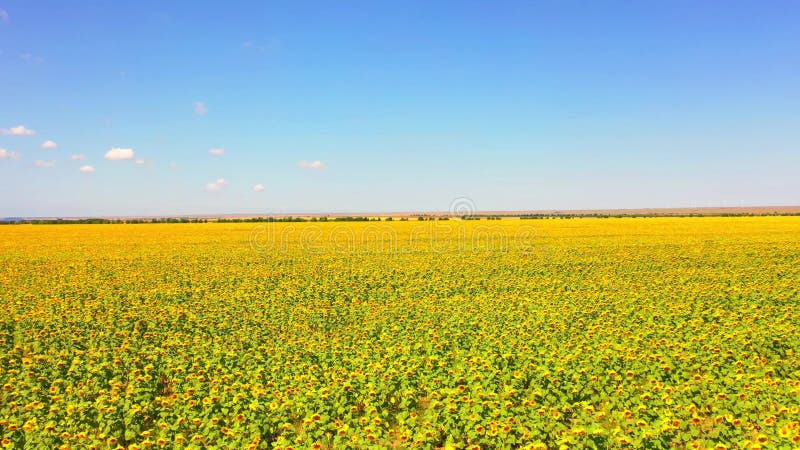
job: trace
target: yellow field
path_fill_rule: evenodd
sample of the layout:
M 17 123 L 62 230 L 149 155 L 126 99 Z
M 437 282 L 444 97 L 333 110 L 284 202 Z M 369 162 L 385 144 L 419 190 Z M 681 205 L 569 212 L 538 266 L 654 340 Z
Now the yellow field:
M 0 233 L 0 433 L 3 447 L 140 448 L 150 446 L 176 448 L 517 448 L 598 447 L 791 448 L 800 446 L 800 217 L 678 218 L 336 223 L 1 226 Z

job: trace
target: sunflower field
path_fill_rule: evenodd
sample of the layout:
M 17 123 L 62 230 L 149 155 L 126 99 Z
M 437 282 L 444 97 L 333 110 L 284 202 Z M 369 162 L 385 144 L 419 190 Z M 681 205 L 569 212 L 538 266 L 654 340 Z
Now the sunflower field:
M 17 225 L 0 227 L 0 439 L 3 448 L 261 448 L 276 449 L 715 448 L 800 448 L 800 217 L 708 217 L 704 218 L 522 219 L 327 223 L 249 223 L 68 225 Z

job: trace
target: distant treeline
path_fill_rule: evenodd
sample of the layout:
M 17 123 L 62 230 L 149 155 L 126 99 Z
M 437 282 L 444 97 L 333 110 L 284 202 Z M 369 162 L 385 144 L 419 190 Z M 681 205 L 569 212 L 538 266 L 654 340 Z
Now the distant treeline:
M 766 212 L 762 213 L 744 212 L 732 212 L 728 213 L 619 213 L 615 214 L 605 213 L 597 213 L 575 214 L 568 213 L 542 214 L 510 215 L 502 217 L 517 217 L 521 219 L 562 219 L 585 218 L 645 218 L 668 217 L 681 217 L 685 218 L 692 217 L 747 217 L 770 216 L 800 216 L 800 212 Z
M 88 218 L 80 219 L 36 219 L 10 218 L 0 219 L 0 225 L 27 224 L 41 225 L 58 224 L 125 224 L 202 223 L 253 223 L 276 222 L 356 222 L 389 221 L 397 220 L 402 221 L 409 221 L 408 216 L 396 219 L 392 217 L 341 216 L 333 217 L 297 217 L 289 216 L 287 217 L 262 217 L 240 218 L 153 218 L 131 219 Z M 416 220 L 449 220 L 448 216 L 418 216 Z M 463 220 L 479 220 L 479 218 L 464 216 Z M 490 219 L 500 219 L 492 217 Z
M 357 222 L 378 221 L 382 218 L 374 218 L 354 216 L 340 217 L 329 217 L 325 216 L 321 217 L 312 217 L 308 218 L 302 217 L 290 217 L 278 217 L 280 218 L 270 217 L 242 218 L 221 218 L 217 220 L 217 222 L 226 223 L 238 223 L 261 222 L 326 222 L 330 221 L 343 222 Z
M 67 225 L 74 224 L 144 224 L 167 223 L 205 223 L 215 221 L 214 219 L 196 218 L 158 218 L 136 219 L 118 219 L 96 218 L 85 218 L 83 219 L 6 219 L 0 220 L 0 224 L 32 224 L 36 225 L 63 224 Z
M 207 223 L 211 222 L 226 223 L 247 223 L 270 222 L 329 222 L 327 221 L 343 222 L 381 221 L 381 218 L 357 217 L 313 217 L 309 218 L 303 217 L 290 217 L 264 217 L 242 218 L 152 218 L 130 219 L 89 218 L 77 219 L 36 219 L 10 218 L 0 219 L 0 224 L 10 225 L 11 224 L 32 224 L 36 225 L 51 224 L 138 224 L 189 223 Z M 391 220 L 391 218 L 386 218 L 386 220 Z
M 398 218 L 388 217 L 347 216 L 329 217 L 297 217 L 289 216 L 285 217 L 220 218 L 151 218 L 129 219 L 90 218 L 78 219 L 40 219 L 8 218 L 0 219 L 0 225 L 26 224 L 41 225 L 48 224 L 148 224 L 209 223 L 213 222 L 222 223 L 252 223 L 275 222 L 359 222 L 382 221 L 408 221 L 410 217 L 402 217 Z M 744 217 L 767 216 L 800 216 L 800 212 L 766 212 L 762 213 L 744 212 L 728 213 L 635 213 L 597 213 L 575 214 L 570 213 L 487 215 L 473 215 L 457 217 L 462 220 L 499 220 L 503 218 L 515 218 L 528 220 L 535 219 L 565 219 L 588 218 L 644 218 L 667 217 Z M 449 216 L 423 215 L 415 216 L 417 221 L 450 220 Z

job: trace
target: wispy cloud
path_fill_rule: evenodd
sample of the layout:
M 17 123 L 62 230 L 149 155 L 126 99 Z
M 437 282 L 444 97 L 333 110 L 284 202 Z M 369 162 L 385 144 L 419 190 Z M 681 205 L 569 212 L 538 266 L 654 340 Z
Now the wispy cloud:
M 297 165 L 299 168 L 316 170 L 325 169 L 327 166 L 322 162 L 318 160 L 311 162 L 303 160 L 302 160 L 297 163 Z
M 242 43 L 242 47 L 249 50 L 253 50 L 255 51 L 262 52 L 266 50 L 267 49 L 263 46 L 258 45 L 251 41 L 246 41 Z
M 33 55 L 29 53 L 24 53 L 19 55 L 19 58 L 24 61 L 37 64 L 44 62 L 44 59 L 38 56 Z
M 104 154 L 104 158 L 107 160 L 130 160 L 134 159 L 134 150 L 127 148 L 113 148 Z
M 221 148 L 213 148 L 209 150 L 208 153 L 215 156 L 221 156 L 225 154 L 225 149 Z
M 36 131 L 32 129 L 27 128 L 22 125 L 17 125 L 19 126 L 8 128 L 0 129 L 0 135 L 22 136 L 26 136 L 35 135 Z
M 7 23 L 9 23 L 10 19 L 8 12 L 6 10 L 0 9 L 0 22 Z
M 200 115 L 205 115 L 208 113 L 208 109 L 205 104 L 204 102 L 198 101 L 193 104 L 193 109 L 195 114 Z
M 41 144 L 41 148 L 44 149 L 49 150 L 53 150 L 57 148 L 58 147 L 57 143 L 51 140 L 47 140 Z
M 0 160 L 16 160 L 20 158 L 21 156 L 22 155 L 17 152 L 13 151 L 8 151 L 7 149 L 1 148 L 0 149 Z
M 225 179 L 224 178 L 220 178 L 215 181 L 216 182 L 208 183 L 206 186 L 207 191 L 212 192 L 220 191 L 227 183 Z
M 79 170 L 82 172 L 86 173 L 90 173 L 95 172 L 95 168 L 93 166 L 89 165 L 83 165 L 85 166 L 81 166 Z
M 265 190 L 265 186 L 262 184 L 256 184 L 253 189 L 256 192 L 261 192 Z
M 75 161 L 77 161 L 85 159 L 85 156 L 82 154 L 74 154 L 70 156 L 70 160 Z
M 281 40 L 276 38 L 272 38 L 264 43 L 259 43 L 252 41 L 246 41 L 242 43 L 242 48 L 248 51 L 259 53 L 264 53 L 268 51 L 278 50 L 281 45 Z
M 37 167 L 46 168 L 50 168 L 55 167 L 56 163 L 53 161 L 35 160 L 34 165 Z
M 143 159 L 136 159 L 134 164 L 141 165 L 145 164 L 146 161 Z

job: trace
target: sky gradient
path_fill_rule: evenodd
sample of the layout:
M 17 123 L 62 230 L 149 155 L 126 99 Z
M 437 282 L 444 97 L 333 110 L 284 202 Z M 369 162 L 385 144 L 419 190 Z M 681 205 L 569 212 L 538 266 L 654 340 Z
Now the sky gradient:
M 430 2 L 229 2 L 205 7 L 196 2 L 83 2 L 0 0 L 0 212 L 0 216 L 166 215 L 232 213 L 443 211 L 456 198 L 469 197 L 480 210 L 509 210 L 770 205 L 800 205 L 800 1 L 580 2 L 576 1 Z

